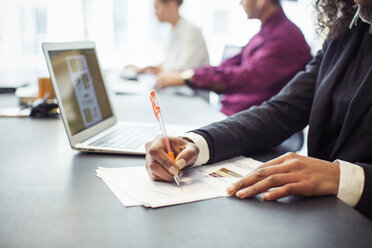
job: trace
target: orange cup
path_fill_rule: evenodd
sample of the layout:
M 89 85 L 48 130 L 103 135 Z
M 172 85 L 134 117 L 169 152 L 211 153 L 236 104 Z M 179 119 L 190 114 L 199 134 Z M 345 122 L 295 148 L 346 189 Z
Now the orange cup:
M 56 98 L 53 86 L 50 78 L 39 78 L 38 81 L 38 89 L 39 87 L 38 94 L 38 99 L 44 98 L 47 95 L 45 94 L 49 94 L 48 99 L 52 99 Z

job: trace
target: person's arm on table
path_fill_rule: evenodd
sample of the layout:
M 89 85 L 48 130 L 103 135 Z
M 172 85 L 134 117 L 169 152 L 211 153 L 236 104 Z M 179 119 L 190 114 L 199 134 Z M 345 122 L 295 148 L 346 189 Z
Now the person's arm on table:
M 293 153 L 287 153 L 264 164 L 241 180 L 228 187 L 227 192 L 231 195 L 235 195 L 240 198 L 248 198 L 264 192 L 263 198 L 266 200 L 276 200 L 283 197 L 291 195 L 313 196 L 336 195 L 338 192 L 340 177 L 340 169 L 338 164 L 314 158 L 303 156 Z M 269 189 L 276 188 L 272 190 Z
M 283 197 L 291 195 L 314 196 L 331 195 L 335 195 L 350 206 L 355 207 L 359 201 L 363 192 L 365 179 L 363 170 L 360 166 L 343 161 L 338 160 L 333 163 L 326 161 L 309 157 L 298 155 L 294 153 L 289 153 L 265 163 L 256 170 L 228 188 L 227 191 L 230 195 L 235 195 L 240 198 L 249 198 L 261 193 L 265 193 L 262 197 L 266 200 L 276 200 Z M 164 149 L 162 139 L 156 139 L 152 142 L 147 144 L 146 168 L 152 180 L 161 180 L 172 181 L 174 174 L 190 165 L 196 166 L 205 164 L 209 158 L 209 150 L 206 140 L 201 136 L 195 133 L 191 132 L 180 138 L 172 138 L 172 148 L 178 148 L 177 153 L 176 164 L 166 156 Z M 279 188 L 270 191 L 274 186 Z
M 310 60 L 310 54 L 305 55 L 305 52 L 301 53 L 296 49 L 292 49 L 285 43 L 278 40 L 267 46 L 266 48 L 256 52 L 253 56 L 246 60 L 245 63 L 241 63 L 242 57 L 242 53 L 224 62 L 219 66 L 215 67 L 203 67 L 194 70 L 194 74 L 188 85 L 194 88 L 209 89 L 219 93 L 229 94 L 236 93 L 244 93 L 261 92 L 275 87 L 278 82 L 288 81 L 290 72 L 293 73 L 302 69 L 304 65 Z M 158 81 L 158 88 L 163 88 L 169 86 L 178 86 L 186 83 L 180 76 L 175 74 L 171 75 L 164 74 Z
M 156 75 L 162 72 L 163 71 L 162 67 L 162 63 L 159 64 L 154 66 L 149 66 L 142 68 L 141 67 L 138 71 L 138 73 L 150 73 Z
M 332 163 L 327 161 L 309 157 L 302 156 L 294 153 L 289 153 L 272 160 L 264 164 L 241 180 L 229 187 L 226 191 L 231 195 L 235 195 L 240 198 L 248 198 L 264 192 L 263 199 L 268 200 L 276 200 L 291 195 L 313 196 L 336 195 L 340 199 L 352 207 L 359 205 L 364 205 L 360 207 L 368 207 L 368 204 L 362 202 L 361 198 L 365 187 L 365 177 L 363 169 L 358 165 L 338 160 Z M 272 190 L 269 189 L 276 188 Z
M 240 198 L 248 198 L 256 195 L 262 193 L 265 200 L 276 200 L 291 195 L 314 196 L 335 195 L 350 206 L 355 207 L 358 203 L 363 192 L 365 178 L 363 169 L 360 166 L 343 161 L 338 160 L 333 163 L 326 161 L 314 158 L 302 156 L 294 153 L 288 153 L 264 164 L 241 180 L 229 187 L 226 191 L 231 195 L 235 195 Z M 176 164 L 171 160 L 169 160 L 164 149 L 162 139 L 155 139 L 152 143 L 148 143 L 146 147 L 148 152 L 146 156 L 146 168 L 152 180 L 159 180 L 172 181 L 174 174 L 190 165 L 198 166 L 206 163 L 209 158 L 209 150 L 206 140 L 201 136 L 195 133 L 191 132 L 180 138 L 172 138 L 172 148 L 177 150 Z M 269 191 L 273 188 L 277 189 Z
M 363 168 L 355 164 L 340 160 L 336 160 L 333 164 L 335 165 L 339 165 L 340 169 L 339 175 L 339 184 L 337 193 L 337 197 L 349 205 L 355 207 L 359 201 L 363 192 L 364 186 L 365 177 Z M 200 152 L 197 160 L 194 165 L 201 165 L 207 162 L 209 158 L 209 152 L 208 145 L 205 139 L 201 136 L 195 133 L 191 132 L 184 136 L 188 138 L 193 141 L 192 142 L 196 144 Z M 300 160 L 305 157 L 299 156 Z M 292 157 L 297 155 L 290 154 Z
M 159 64 L 154 66 L 147 66 L 142 68 L 137 66 L 133 64 L 130 64 L 124 67 L 126 69 L 130 69 L 134 70 L 138 73 L 148 73 L 155 74 L 155 75 L 160 73 L 161 71 L 162 73 L 162 63 Z
M 160 88 L 159 89 L 171 86 L 179 86 L 184 85 L 187 83 L 185 79 L 182 75 L 183 72 L 180 73 L 176 72 L 162 72 L 164 73 L 160 73 L 158 77 L 157 82 L 156 88 Z M 240 65 L 241 61 L 242 54 L 240 53 L 228 59 L 223 62 L 220 66 L 236 66 Z M 185 70 L 187 71 L 192 70 L 192 75 L 194 75 L 195 71 L 196 70 L 198 70 L 200 74 L 201 73 L 207 75 L 214 75 L 215 72 L 218 67 L 212 66 L 206 66 L 196 69 L 191 69 Z M 191 81 L 192 76 L 189 78 L 187 78 Z
M 339 183 L 337 193 L 337 197 L 349 205 L 355 207 L 359 201 L 361 196 L 363 192 L 365 177 L 364 173 L 363 168 L 355 164 L 339 160 L 336 160 L 334 163 L 340 167 L 339 178 Z M 201 136 L 192 132 L 185 134 L 185 136 L 198 146 L 200 152 L 197 160 L 194 165 L 201 165 L 207 162 L 209 158 L 209 152 L 208 145 L 205 139 Z M 299 156 L 299 161 L 305 157 Z M 297 155 L 290 154 L 292 157 Z
M 206 70 L 196 70 L 192 79 L 191 84 L 192 87 L 204 89 L 210 89 L 225 94 L 261 92 L 273 88 L 279 82 L 288 81 L 290 72 L 293 74 L 302 69 L 306 63 L 310 61 L 310 54 L 306 56 L 295 51 L 288 50 L 288 44 L 283 44 L 279 42 L 270 46 L 270 48 L 257 52 L 246 62 L 238 65 L 232 64 L 223 64 L 215 68 Z

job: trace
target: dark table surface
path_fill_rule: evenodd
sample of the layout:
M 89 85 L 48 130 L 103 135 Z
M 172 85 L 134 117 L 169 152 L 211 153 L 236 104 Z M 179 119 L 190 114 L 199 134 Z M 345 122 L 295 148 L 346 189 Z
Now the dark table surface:
M 233 197 L 216 199 L 187 204 L 156 209 L 149 209 L 142 207 L 125 208 L 104 183 L 94 175 L 98 166 L 110 167 L 137 166 L 144 166 L 144 158 L 139 156 L 81 153 L 70 149 L 61 119 L 36 119 L 0 118 L 0 224 L 0 247 L 243 247 L 372 247 L 372 223 L 358 212 L 335 197 L 308 198 L 288 197 L 276 202 L 263 201 L 260 197 L 246 200 L 239 200 Z M 199 126 L 223 118 L 217 112 L 200 99 L 160 94 L 165 122 Z M 114 103 L 119 119 L 153 122 L 152 108 L 147 104 L 148 96 L 123 95 L 114 97 Z M 14 106 L 18 103 L 14 96 L 0 95 L 0 107 Z

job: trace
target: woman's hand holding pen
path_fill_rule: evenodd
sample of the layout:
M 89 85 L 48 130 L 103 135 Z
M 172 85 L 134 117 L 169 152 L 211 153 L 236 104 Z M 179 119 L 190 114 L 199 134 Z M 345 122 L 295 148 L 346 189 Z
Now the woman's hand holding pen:
M 338 193 L 339 180 L 340 176 L 340 169 L 338 164 L 314 158 L 302 156 L 294 153 L 288 153 L 262 165 L 257 169 L 236 183 L 232 185 L 227 189 L 227 193 L 231 195 L 235 195 L 240 198 L 248 198 L 256 195 L 262 193 L 265 200 L 276 200 L 291 195 L 313 196 L 334 195 Z M 273 188 L 277 188 L 270 191 L 268 191 Z
M 171 181 L 174 179 L 174 175 L 178 174 L 182 175 L 182 170 L 186 167 L 195 163 L 199 154 L 199 150 L 197 146 L 190 140 L 186 138 L 174 137 L 169 137 L 171 147 L 173 151 L 176 158 L 175 162 L 168 156 L 164 141 L 161 136 L 157 136 L 153 141 L 146 143 L 146 168 L 149 175 L 152 180 L 159 181 Z

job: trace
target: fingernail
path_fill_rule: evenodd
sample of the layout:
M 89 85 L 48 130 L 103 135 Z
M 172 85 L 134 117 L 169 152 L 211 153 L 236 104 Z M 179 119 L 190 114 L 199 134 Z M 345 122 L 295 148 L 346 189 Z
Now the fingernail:
M 232 194 L 235 190 L 235 188 L 236 190 L 235 185 L 232 185 L 230 186 L 226 189 L 227 193 Z
M 268 193 L 264 193 L 262 197 L 264 200 L 268 200 L 270 196 L 270 193 L 266 192 Z
M 169 172 L 172 174 L 177 174 L 178 173 L 178 169 L 174 167 L 170 167 Z
M 176 162 L 176 163 L 179 168 L 183 168 L 186 164 L 186 163 L 185 159 L 181 159 Z
M 243 192 L 242 191 L 238 191 L 236 194 L 236 196 L 240 198 L 243 197 Z

